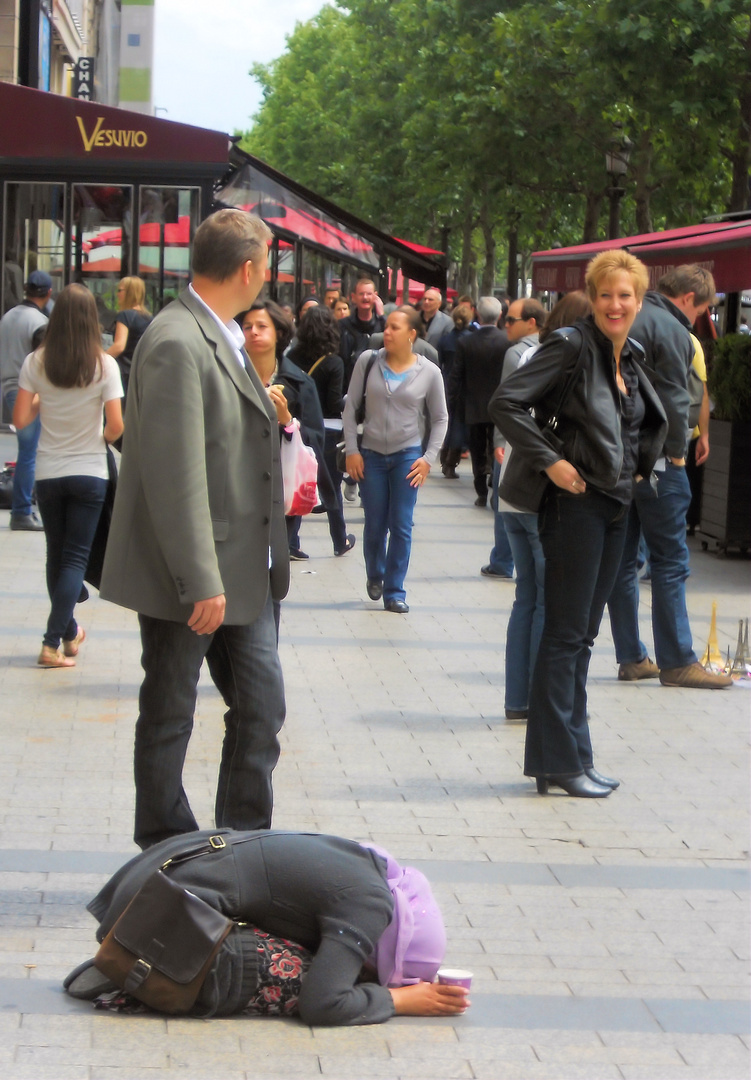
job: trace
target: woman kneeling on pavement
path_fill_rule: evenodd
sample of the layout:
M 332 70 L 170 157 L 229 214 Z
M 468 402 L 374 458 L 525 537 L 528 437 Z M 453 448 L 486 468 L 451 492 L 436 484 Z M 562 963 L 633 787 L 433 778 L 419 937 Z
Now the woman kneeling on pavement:
M 460 1014 L 470 1005 L 465 988 L 445 986 L 433 981 L 444 957 L 446 942 L 443 920 L 426 878 L 416 868 L 402 867 L 383 849 L 333 836 L 295 832 L 218 830 L 185 834 L 162 841 L 131 860 L 114 875 L 87 908 L 100 923 L 96 937 L 101 943 L 143 884 L 170 859 L 175 868 L 165 870 L 171 881 L 238 923 L 225 940 L 205 980 L 191 1015 L 205 1017 L 237 1014 L 296 1015 L 310 1025 L 380 1024 L 395 1015 L 440 1016 Z M 69 995 L 119 1009 L 128 1005 L 122 994 L 89 961 L 72 972 L 64 982 Z M 181 855 L 203 848 L 201 856 L 179 861 Z
M 662 448 L 666 427 L 665 413 L 638 361 L 642 348 L 627 336 L 648 286 L 648 270 L 638 259 L 621 250 L 603 252 L 590 262 L 585 276 L 594 314 L 575 323 L 572 332 L 554 332 L 527 363 L 503 381 L 491 400 L 488 412 L 517 455 L 549 479 L 539 511 L 539 532 L 545 558 L 545 620 L 530 691 L 524 773 L 535 778 L 541 795 L 553 784 L 578 797 L 607 797 L 620 783 L 595 770 L 587 714 L 586 683 L 591 651 L 620 563 L 635 478 L 649 477 Z M 558 406 L 565 379 L 579 365 L 578 373 L 558 418 L 557 435 L 562 445 L 562 453 L 553 448 L 540 431 Z
M 420 325 L 420 314 L 407 305 L 391 313 L 386 321 L 383 350 L 367 350 L 360 355 L 353 371 L 343 415 L 347 474 L 360 484 L 365 519 L 363 537 L 367 594 L 374 601 L 382 598 L 387 612 L 408 613 L 404 583 L 410 560 L 413 513 L 419 487 L 424 483 L 443 443 L 449 421 L 441 373 L 437 365 L 412 350 Z M 365 401 L 361 453 L 358 447 L 357 412 Z M 424 451 L 421 423 L 425 418 L 430 426 Z

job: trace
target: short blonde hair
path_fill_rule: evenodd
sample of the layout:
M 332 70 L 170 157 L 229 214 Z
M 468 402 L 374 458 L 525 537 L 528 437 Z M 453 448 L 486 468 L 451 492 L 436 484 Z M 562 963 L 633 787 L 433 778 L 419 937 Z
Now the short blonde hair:
M 585 276 L 585 282 L 590 299 L 594 301 L 597 295 L 597 291 L 604 280 L 621 271 L 628 273 L 632 280 L 635 294 L 638 300 L 642 300 L 649 286 L 649 276 L 647 268 L 639 259 L 622 249 L 611 249 L 602 252 L 595 256 L 588 264 Z
M 122 305 L 124 310 L 132 309 L 144 306 L 146 292 L 144 280 L 137 276 L 128 276 L 120 279 L 119 286 L 123 288 Z

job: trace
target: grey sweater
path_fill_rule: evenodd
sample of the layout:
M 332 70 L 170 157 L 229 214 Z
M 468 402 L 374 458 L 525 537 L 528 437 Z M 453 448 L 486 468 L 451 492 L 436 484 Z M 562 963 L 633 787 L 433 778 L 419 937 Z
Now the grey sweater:
M 368 378 L 366 390 L 366 413 L 363 428 L 362 447 L 383 454 L 394 453 L 422 443 L 421 421 L 425 415 L 429 423 L 428 445 L 422 455 L 432 466 L 443 443 L 447 428 L 448 416 L 442 377 L 439 368 L 424 357 L 416 355 L 416 364 L 408 370 L 407 376 L 393 391 L 387 387 L 384 371 L 386 364 L 386 350 L 380 350 Z M 364 373 L 372 352 L 368 350 L 358 358 L 351 379 L 343 415 L 343 423 L 347 454 L 359 453 L 355 415 L 362 398 Z

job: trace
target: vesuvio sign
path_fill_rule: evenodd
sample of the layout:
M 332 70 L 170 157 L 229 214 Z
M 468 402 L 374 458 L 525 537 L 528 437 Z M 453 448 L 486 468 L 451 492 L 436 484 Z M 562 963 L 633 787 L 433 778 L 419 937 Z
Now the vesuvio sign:
M 80 131 L 83 147 L 86 153 L 91 153 L 94 148 L 120 147 L 129 148 L 127 147 L 144 148 L 148 142 L 148 136 L 145 130 L 130 128 L 122 128 L 118 129 L 104 127 L 105 118 L 101 116 L 97 118 L 97 122 L 90 135 L 88 134 L 82 117 L 77 115 L 76 119 Z
M 0 82 L 0 160 L 6 163 L 20 159 L 117 162 L 169 162 L 227 165 L 229 141 L 227 134 L 160 119 L 139 113 Z

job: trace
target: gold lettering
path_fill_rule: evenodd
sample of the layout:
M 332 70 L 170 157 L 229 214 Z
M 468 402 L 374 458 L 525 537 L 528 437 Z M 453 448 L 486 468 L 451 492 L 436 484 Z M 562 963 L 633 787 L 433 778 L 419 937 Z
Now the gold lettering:
M 104 117 L 99 117 L 93 133 L 90 139 L 87 137 L 84 124 L 82 118 L 78 116 L 76 118 L 84 145 L 85 150 L 87 153 L 91 152 L 93 145 L 98 142 L 101 126 L 104 121 Z
M 142 148 L 146 146 L 148 141 L 148 135 L 144 130 L 106 129 L 101 128 L 105 117 L 99 117 L 91 136 L 87 136 L 84 123 L 80 116 L 76 118 L 86 153 L 90 153 L 94 146 L 103 147 L 133 147 Z

